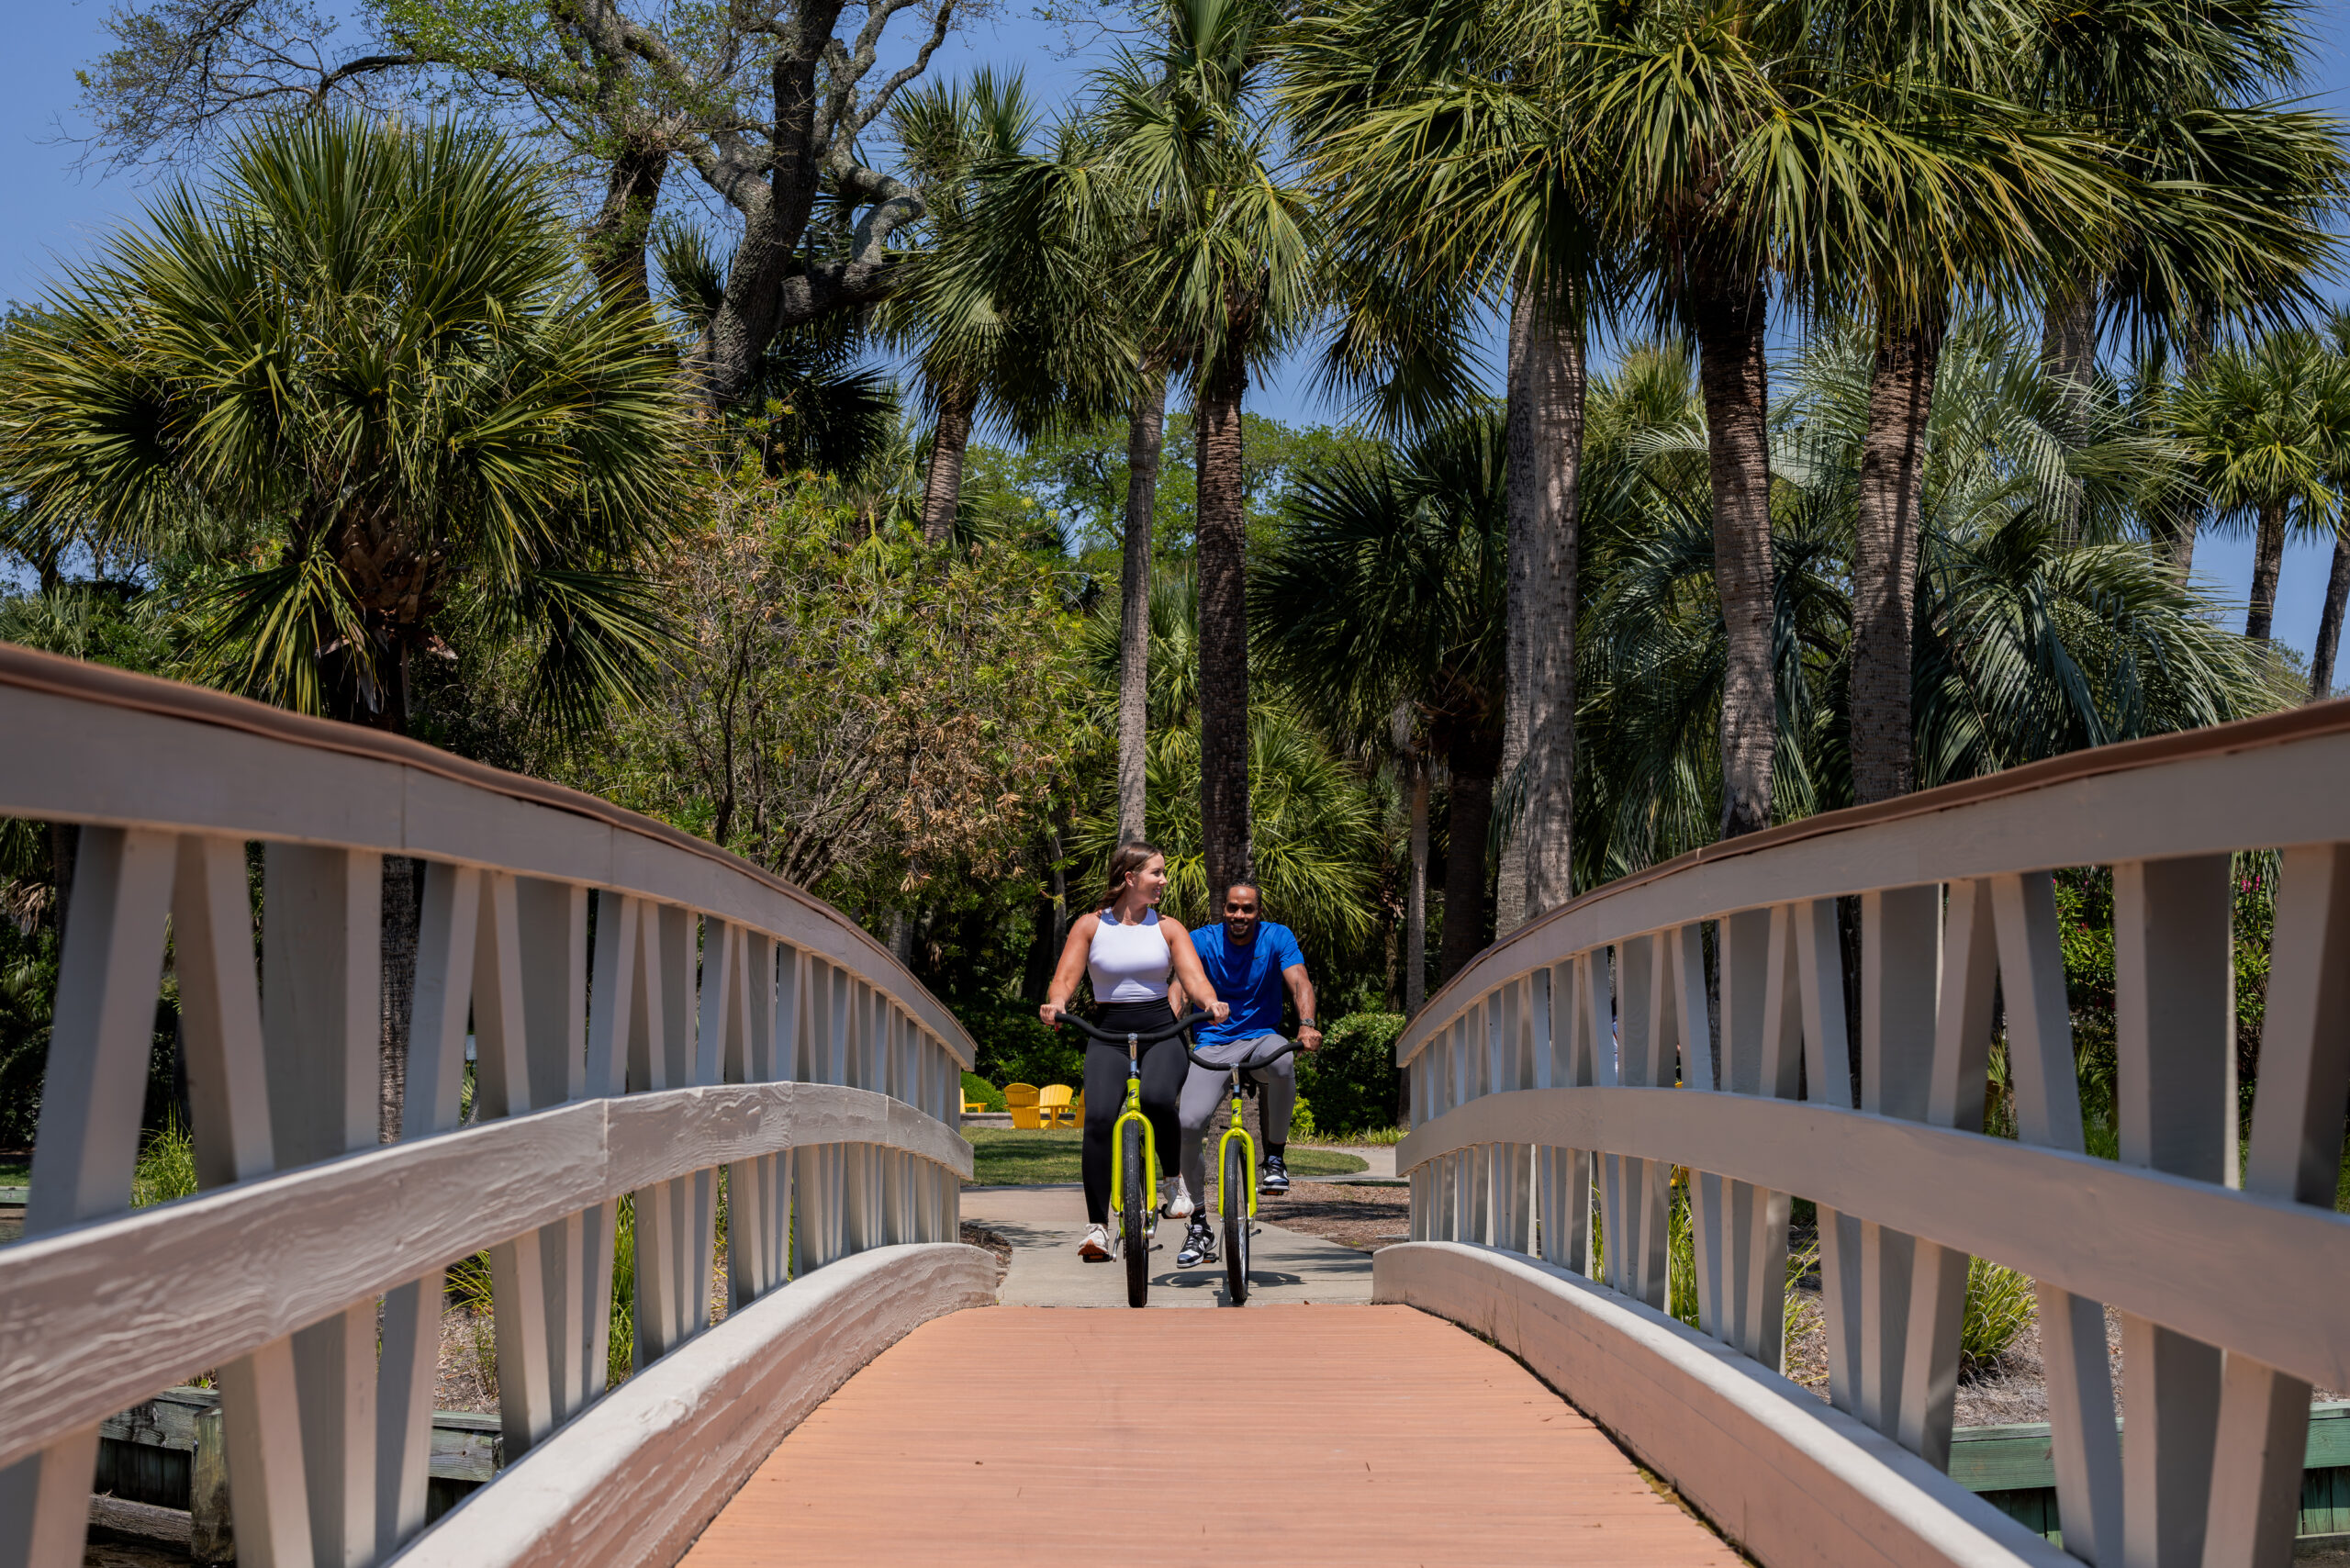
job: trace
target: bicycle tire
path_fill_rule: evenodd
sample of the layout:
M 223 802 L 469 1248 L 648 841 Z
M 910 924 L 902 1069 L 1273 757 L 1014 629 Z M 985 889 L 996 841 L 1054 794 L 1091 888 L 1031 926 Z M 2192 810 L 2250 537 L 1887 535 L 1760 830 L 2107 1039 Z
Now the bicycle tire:
M 1147 1305 L 1149 1279 L 1149 1253 L 1152 1244 L 1155 1215 L 1149 1206 L 1142 1126 L 1129 1120 L 1121 1129 L 1122 1146 L 1121 1248 L 1125 1261 L 1129 1307 L 1139 1308 Z
M 1233 1306 L 1245 1305 L 1248 1296 L 1249 1196 L 1253 1182 L 1244 1145 L 1237 1138 L 1225 1147 L 1225 1168 L 1221 1174 L 1219 1196 L 1224 1223 L 1224 1242 L 1229 1301 Z

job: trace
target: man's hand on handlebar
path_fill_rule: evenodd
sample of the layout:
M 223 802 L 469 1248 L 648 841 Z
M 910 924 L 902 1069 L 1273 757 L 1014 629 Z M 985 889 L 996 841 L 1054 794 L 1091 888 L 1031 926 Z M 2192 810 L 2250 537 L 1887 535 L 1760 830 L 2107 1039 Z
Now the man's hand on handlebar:
M 1317 1027 L 1309 1025 L 1299 1028 L 1298 1038 L 1302 1050 L 1309 1053 L 1319 1049 L 1323 1042 L 1324 1036 L 1323 1032 Z

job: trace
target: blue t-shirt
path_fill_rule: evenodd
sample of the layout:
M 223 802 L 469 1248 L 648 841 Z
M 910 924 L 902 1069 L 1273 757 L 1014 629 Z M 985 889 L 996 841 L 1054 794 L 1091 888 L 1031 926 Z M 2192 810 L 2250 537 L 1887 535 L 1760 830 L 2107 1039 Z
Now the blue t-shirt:
M 1225 1022 L 1203 1025 L 1196 1033 L 1202 1047 L 1277 1034 L 1281 1024 L 1285 991 L 1282 970 L 1304 962 L 1302 950 L 1291 929 L 1276 923 L 1260 922 L 1254 937 L 1245 945 L 1231 942 L 1221 921 L 1194 931 L 1191 936 L 1208 980 L 1231 1011 Z

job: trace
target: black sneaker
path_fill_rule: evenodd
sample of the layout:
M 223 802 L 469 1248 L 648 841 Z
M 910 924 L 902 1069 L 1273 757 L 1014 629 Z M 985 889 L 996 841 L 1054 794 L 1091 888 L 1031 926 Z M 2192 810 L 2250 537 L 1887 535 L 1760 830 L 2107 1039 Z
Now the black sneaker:
M 1288 1192 L 1291 1184 L 1282 1157 L 1279 1155 L 1268 1155 L 1262 1164 L 1259 1184 L 1260 1192 L 1280 1193 Z
M 1188 1269 L 1204 1261 L 1214 1261 L 1218 1255 L 1214 1232 L 1203 1216 L 1195 1216 L 1190 1225 L 1182 1249 L 1179 1251 L 1176 1261 L 1179 1267 Z

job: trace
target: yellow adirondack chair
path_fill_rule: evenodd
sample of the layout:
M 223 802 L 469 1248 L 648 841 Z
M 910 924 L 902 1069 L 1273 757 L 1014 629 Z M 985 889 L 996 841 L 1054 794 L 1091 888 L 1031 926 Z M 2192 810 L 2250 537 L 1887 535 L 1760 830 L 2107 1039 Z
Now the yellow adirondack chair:
M 967 1116 L 984 1114 L 987 1108 L 983 1103 L 971 1098 L 967 1089 L 962 1095 L 961 1114 Z
M 1046 1127 L 1062 1127 L 1075 1125 L 1071 1113 L 1072 1091 L 1068 1085 L 1056 1084 L 1044 1087 L 1040 1092 L 1038 1104 L 1041 1125 Z
M 1023 1083 L 1005 1085 L 1003 1092 L 1013 1128 L 1037 1129 L 1041 1126 L 1038 1105 L 1039 1091 L 1034 1086 Z
M 1081 1087 L 1076 1094 L 1070 1109 L 1070 1125 L 1080 1127 L 1083 1126 L 1085 1115 L 1085 1097 Z

